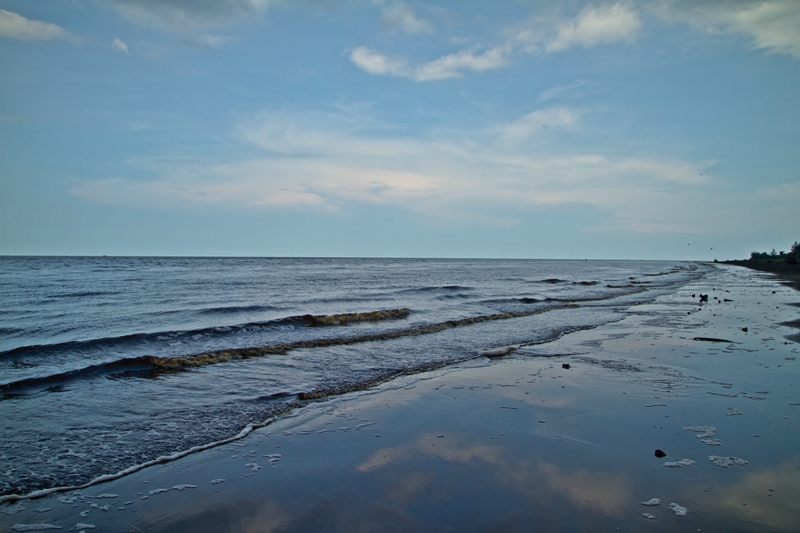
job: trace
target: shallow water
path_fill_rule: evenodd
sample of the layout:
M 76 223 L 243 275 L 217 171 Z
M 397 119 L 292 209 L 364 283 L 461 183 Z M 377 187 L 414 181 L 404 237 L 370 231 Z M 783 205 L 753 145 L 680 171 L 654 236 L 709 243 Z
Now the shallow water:
M 20 494 L 51 487 L 78 485 L 155 459 L 234 436 L 250 423 L 259 423 L 314 398 L 357 389 L 401 373 L 417 372 L 477 357 L 483 351 L 512 345 L 523 350 L 557 339 L 564 334 L 621 319 L 628 308 L 672 292 L 712 271 L 710 266 L 680 262 L 325 259 L 91 258 L 42 258 L 0 257 L 0 408 L 0 495 Z
M 582 329 L 545 343 L 526 345 L 502 358 L 476 358 L 430 372 L 403 376 L 364 391 L 309 403 L 243 439 L 79 491 L 0 505 L 0 526 L 43 524 L 69 529 L 81 524 L 95 525 L 97 530 L 144 531 L 347 531 L 359 530 L 457 531 L 799 531 L 800 519 L 800 457 L 796 445 L 800 436 L 799 346 L 788 339 L 796 330 L 779 324 L 796 318 L 798 293 L 778 286 L 759 273 L 720 267 L 647 303 L 615 307 L 616 320 L 594 329 Z M 709 293 L 709 304 L 698 305 L 697 293 Z M 490 329 L 508 320 L 477 324 Z M 720 465 L 717 457 L 742 459 Z M 728 343 L 708 342 L 703 338 L 726 338 Z M 664 467 L 672 462 L 684 462 L 681 468 Z M 574 308 L 552 311 L 568 315 Z

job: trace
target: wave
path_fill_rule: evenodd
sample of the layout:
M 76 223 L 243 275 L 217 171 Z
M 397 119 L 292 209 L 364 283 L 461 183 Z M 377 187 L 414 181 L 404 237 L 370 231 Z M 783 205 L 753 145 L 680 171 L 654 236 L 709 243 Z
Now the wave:
M 119 295 L 124 293 L 120 291 L 82 291 L 80 292 L 67 293 L 55 294 L 49 295 L 50 298 L 82 298 L 98 296 Z
M 474 289 L 472 287 L 456 285 L 445 285 L 443 286 L 432 286 L 422 287 L 410 289 L 405 289 L 397 292 L 404 293 L 422 293 L 442 291 L 470 291 Z
M 318 326 L 340 325 L 357 322 L 369 322 L 407 318 L 410 313 L 409 308 L 403 308 L 399 309 L 394 309 L 377 311 L 315 316 L 311 315 L 306 315 L 301 317 L 311 325 Z
M 308 326 L 331 326 L 351 324 L 359 322 L 372 322 L 405 318 L 411 313 L 408 308 L 328 315 L 297 315 L 266 321 L 252 322 L 231 326 L 216 326 L 189 330 L 167 331 L 148 333 L 137 333 L 115 337 L 110 337 L 81 341 L 69 341 L 60 343 L 24 346 L 0 352 L 0 359 L 24 356 L 40 356 L 63 351 L 81 351 L 90 348 L 107 348 L 116 347 L 121 348 L 134 343 L 145 343 L 168 340 L 178 340 L 199 335 L 228 335 L 234 332 L 256 327 L 265 328 L 292 325 L 299 327 Z
M 253 312 L 258 312 L 274 310 L 277 308 L 271 306 L 257 305 L 247 305 L 243 306 L 222 306 L 202 309 L 198 311 L 198 314 L 208 315 L 225 314 L 233 314 Z
M 235 435 L 192 447 L 188 449 L 157 457 L 128 467 L 114 473 L 100 475 L 82 484 L 55 486 L 21 494 L 8 494 L 0 495 L 0 504 L 23 500 L 37 499 L 51 494 L 85 489 L 97 484 L 121 478 L 149 467 L 174 461 L 195 453 L 207 450 L 240 440 L 256 430 L 267 426 L 282 416 L 296 408 L 328 397 L 371 388 L 401 375 L 410 375 L 438 369 L 451 364 L 475 358 L 475 355 L 470 355 L 458 360 L 423 363 L 387 371 L 368 379 L 332 387 L 319 388 L 297 394 L 285 393 L 278 393 L 260 398 L 256 401 L 271 400 L 294 397 L 297 401 L 291 401 L 275 409 L 271 416 L 260 422 L 249 422 Z
M 82 378 L 113 374 L 143 377 L 155 377 L 161 373 L 180 371 L 225 362 L 282 354 L 298 349 L 318 348 L 383 340 L 434 333 L 458 327 L 490 321 L 525 317 L 557 309 L 574 308 L 576 304 L 562 304 L 533 310 L 508 312 L 470 317 L 388 331 L 358 335 L 315 338 L 255 347 L 228 349 L 192 355 L 161 357 L 150 355 L 127 358 L 42 377 L 36 377 L 0 384 L 0 391 L 10 394 L 26 389 L 63 383 Z M 311 325 L 337 325 L 366 320 L 380 320 L 400 318 L 408 315 L 409 309 L 399 309 L 362 313 L 356 313 L 299 317 Z
M 661 272 L 655 273 L 651 273 L 643 274 L 646 276 L 654 277 L 674 274 L 688 269 L 684 266 L 676 266 L 669 270 Z M 694 268 L 690 269 L 694 271 Z

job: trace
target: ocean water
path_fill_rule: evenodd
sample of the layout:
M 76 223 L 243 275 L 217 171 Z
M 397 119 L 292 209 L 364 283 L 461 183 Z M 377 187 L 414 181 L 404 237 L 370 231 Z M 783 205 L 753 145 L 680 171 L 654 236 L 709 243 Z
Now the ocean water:
M 705 264 L 682 262 L 512 260 L 207 258 L 154 258 L 0 257 L 0 496 L 83 484 L 166 456 L 234 437 L 250 424 L 258 424 L 317 399 L 360 389 L 400 374 L 414 373 L 475 358 L 498 348 L 543 345 L 573 331 L 590 328 L 624 318 L 627 309 L 697 281 L 714 268 Z

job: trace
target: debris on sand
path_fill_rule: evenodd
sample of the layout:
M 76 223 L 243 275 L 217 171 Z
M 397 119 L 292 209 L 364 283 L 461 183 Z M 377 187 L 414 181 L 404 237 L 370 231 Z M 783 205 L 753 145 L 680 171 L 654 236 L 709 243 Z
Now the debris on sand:
M 685 466 L 689 466 L 695 463 L 695 461 L 688 459 L 684 459 L 674 462 L 667 462 L 663 463 L 663 467 L 676 468 L 680 468 Z
M 687 508 L 684 507 L 677 504 L 673 502 L 669 504 L 669 508 L 674 512 L 676 516 L 679 516 L 684 517 L 689 515 Z
M 744 466 L 750 463 L 749 462 L 740 458 L 732 457 L 727 457 L 715 456 L 713 455 L 708 458 L 717 465 L 723 468 L 727 468 L 731 466 Z
M 715 432 L 717 428 L 713 426 L 690 426 L 682 428 L 685 431 L 699 432 L 695 437 L 699 439 L 703 439 L 713 437 Z
M 491 358 L 496 357 L 500 357 L 508 354 L 518 349 L 518 346 L 507 346 L 483 351 L 478 355 L 485 357 Z

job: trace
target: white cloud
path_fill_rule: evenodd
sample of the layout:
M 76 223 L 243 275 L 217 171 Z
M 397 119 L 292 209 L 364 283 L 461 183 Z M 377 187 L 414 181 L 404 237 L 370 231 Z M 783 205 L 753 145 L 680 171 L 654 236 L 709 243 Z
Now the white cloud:
M 152 162 L 153 180 L 135 180 L 122 177 L 76 182 L 70 192 L 79 197 L 108 204 L 171 210 L 203 210 L 213 206 L 234 209 L 310 209 L 333 214 L 351 211 L 358 205 L 384 206 L 458 224 L 508 226 L 537 211 L 584 205 L 607 215 L 597 229 L 627 231 L 687 231 L 705 216 L 709 204 L 723 201 L 706 171 L 710 164 L 655 157 L 612 157 L 591 153 L 535 153 L 512 138 L 497 134 L 504 128 L 513 135 L 530 135 L 535 117 L 561 128 L 573 128 L 581 112 L 560 108 L 535 111 L 509 124 L 473 132 L 449 141 L 393 137 L 359 129 L 349 118 L 334 115 L 267 113 L 236 125 L 241 142 L 257 151 L 248 158 L 220 163 Z M 737 219 L 722 215 L 712 222 L 723 232 Z
M 112 43 L 112 46 L 117 49 L 125 53 L 128 53 L 129 51 L 127 44 L 121 40 L 117 37 L 115 37 Z
M 506 65 L 506 50 L 501 47 L 495 47 L 478 54 L 468 50 L 464 50 L 444 56 L 432 61 L 418 65 L 414 70 L 413 77 L 418 81 L 429 81 L 460 77 L 465 69 L 478 72 L 502 67 Z
M 667 20 L 686 23 L 698 31 L 710 34 L 739 34 L 747 36 L 752 39 L 753 47 L 776 53 L 788 54 L 800 58 L 800 2 L 792 0 L 746 0 L 732 1 L 712 0 L 700 1 L 666 0 L 652 7 L 654 13 Z
M 577 89 L 591 85 L 590 82 L 583 80 L 578 80 L 573 83 L 567 85 L 555 87 L 542 92 L 539 96 L 539 101 L 546 101 L 557 98 L 582 96 L 582 91 L 575 91 Z
M 386 56 L 362 46 L 352 50 L 351 59 L 359 68 L 371 74 L 407 77 L 420 81 L 431 81 L 462 77 L 467 71 L 478 72 L 505 67 L 511 54 L 517 51 L 529 53 L 553 53 L 575 46 L 592 47 L 596 45 L 623 41 L 630 43 L 635 42 L 641 27 L 641 22 L 637 13 L 627 5 L 615 4 L 603 7 L 586 6 L 574 19 L 536 19 L 510 33 L 504 44 L 467 48 L 440 57 L 434 60 L 420 63 L 411 68 L 405 59 L 388 60 Z M 405 5 L 400 3 L 391 8 Z
M 202 34 L 202 30 L 226 24 L 239 18 L 249 16 L 258 16 L 279 0 L 107 0 L 124 17 L 135 24 L 172 32 L 180 36 L 182 41 L 188 44 L 204 46 L 217 46 L 223 42 L 223 37 Z
M 393 29 L 398 29 L 407 33 L 434 33 L 434 26 L 429 20 L 417 17 L 415 10 L 410 6 L 404 3 L 396 3 L 385 7 L 381 20 L 386 27 Z
M 619 4 L 600 7 L 587 6 L 582 9 L 574 20 L 566 21 L 559 24 L 556 34 L 545 41 L 544 46 L 547 53 L 559 51 L 578 45 L 589 48 L 597 45 L 623 41 L 630 44 L 636 41 L 641 27 L 641 21 L 637 13 L 628 6 Z
M 499 68 L 505 65 L 505 50 L 499 47 L 490 49 L 478 54 L 471 50 L 464 50 L 444 56 L 432 61 L 423 63 L 411 68 L 405 59 L 390 59 L 385 56 L 366 47 L 362 46 L 354 48 L 350 55 L 351 62 L 369 74 L 378 75 L 387 75 L 412 78 L 418 81 L 431 81 L 461 77 L 464 71 L 480 71 Z
M 402 59 L 397 60 L 393 60 L 364 46 L 360 46 L 353 49 L 350 55 L 351 61 L 357 66 L 369 74 L 378 75 L 409 76 L 410 74 L 406 61 Z
M 65 39 L 71 38 L 69 32 L 57 25 L 47 22 L 28 19 L 16 13 L 0 9 L 0 36 L 21 40 L 42 40 Z
M 536 110 L 509 124 L 502 126 L 500 131 L 505 136 L 512 139 L 520 139 L 531 136 L 544 128 L 568 129 L 576 127 L 583 113 L 578 110 L 566 107 L 556 107 L 551 109 Z

